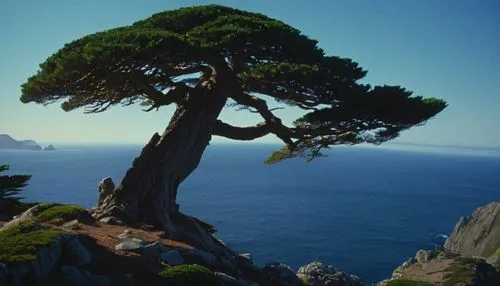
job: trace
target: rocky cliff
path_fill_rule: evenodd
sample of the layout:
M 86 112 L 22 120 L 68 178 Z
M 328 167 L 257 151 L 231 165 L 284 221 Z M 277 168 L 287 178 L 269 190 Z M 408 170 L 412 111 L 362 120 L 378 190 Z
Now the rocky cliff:
M 447 251 L 465 256 L 489 258 L 491 256 L 495 254 L 500 247 L 500 202 L 494 202 L 475 210 L 472 216 L 462 217 L 456 225 L 454 231 L 447 240 L 444 246 Z

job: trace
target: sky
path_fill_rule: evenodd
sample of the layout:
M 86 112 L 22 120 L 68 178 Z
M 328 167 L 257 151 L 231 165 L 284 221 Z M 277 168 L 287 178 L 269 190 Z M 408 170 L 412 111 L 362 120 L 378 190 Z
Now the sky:
M 424 126 L 415 127 L 403 133 L 396 141 L 402 143 L 500 148 L 500 133 L 497 125 L 500 121 L 500 98 L 497 86 L 500 82 L 500 16 L 500 2 L 493 0 L 476 1 L 452 0 L 432 0 L 326 1 L 286 1 L 236 0 L 232 1 L 102 0 L 1 0 L 0 8 L 0 134 L 5 133 L 17 139 L 33 139 L 42 143 L 107 143 L 143 144 L 147 142 L 154 132 L 163 132 L 174 108 L 164 108 L 157 112 L 144 113 L 139 106 L 126 107 L 116 106 L 101 114 L 84 114 L 82 109 L 64 113 L 58 102 L 48 106 L 20 103 L 20 85 L 38 70 L 38 65 L 65 44 L 88 34 L 130 24 L 158 12 L 186 6 L 210 4 L 216 3 L 263 14 L 281 20 L 317 41 L 327 54 L 351 58 L 369 72 L 363 82 L 373 84 L 400 85 L 423 97 L 437 97 L 446 100 L 449 106 Z M 228 108 L 220 115 L 224 121 L 239 126 L 253 125 L 261 120 L 253 114 Z M 301 113 L 293 109 L 274 112 L 289 124 Z M 256 142 L 279 142 L 273 136 L 266 136 Z M 214 137 L 214 141 L 221 142 L 220 138 Z

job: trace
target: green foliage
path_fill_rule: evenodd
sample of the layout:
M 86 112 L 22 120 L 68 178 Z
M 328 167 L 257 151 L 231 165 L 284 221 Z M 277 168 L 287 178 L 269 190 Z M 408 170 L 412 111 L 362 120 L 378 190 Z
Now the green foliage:
M 0 178 L 0 200 L 6 198 L 19 199 L 18 195 L 22 188 L 26 186 L 28 181 L 32 177 L 28 175 L 16 175 L 10 176 L 6 175 L 2 175 Z M 9 169 L 9 165 L 0 165 L 0 173 Z
M 48 229 L 42 229 L 40 226 L 33 222 L 30 222 L 14 225 L 0 231 L 0 262 L 11 263 L 16 263 L 32 261 L 36 259 L 37 251 L 41 248 L 54 242 L 56 237 L 62 233 L 58 230 Z
M 386 285 L 389 286 L 433 286 L 433 284 L 428 282 L 419 281 L 407 280 L 392 280 Z
M 31 176 L 27 175 L 16 175 L 10 176 L 6 175 L 2 175 L 0 178 L 0 218 L 5 219 L 9 219 L 13 216 L 18 214 L 26 210 L 29 205 L 20 202 L 21 197 L 19 197 L 19 194 L 26 185 Z M 9 169 L 9 165 L 0 165 L 0 173 Z
M 421 125 L 448 106 L 442 99 L 417 97 L 401 86 L 372 86 L 358 82 L 368 73 L 359 64 L 351 59 L 325 55 L 316 42 L 289 25 L 261 14 L 248 12 L 218 5 L 207 5 L 162 12 L 128 26 L 113 29 L 86 36 L 66 45 L 40 65 L 40 70 L 22 86 L 21 101 L 48 104 L 63 99 L 62 108 L 67 111 L 82 107 L 88 112 L 101 112 L 116 104 L 130 105 L 137 102 L 153 108 L 172 103 L 166 90 L 176 90 L 184 93 L 180 95 L 186 97 L 188 88 L 204 86 L 208 77 L 207 67 L 218 68 L 225 65 L 221 70 L 231 74 L 223 79 L 231 79 L 216 85 L 231 87 L 230 97 L 245 109 L 259 112 L 265 120 L 270 133 L 275 133 L 288 146 L 272 155 L 269 162 L 277 162 L 287 158 L 301 156 L 310 160 L 321 155 L 321 149 L 332 145 L 368 143 L 379 144 L 395 138 L 403 131 L 416 125 Z M 254 95 L 266 95 L 281 103 L 307 110 L 306 114 L 295 121 L 295 127 L 285 126 L 259 101 L 248 98 Z M 245 103 L 238 102 L 238 94 L 248 99 Z M 189 78 L 178 79 L 181 75 Z M 174 89 L 181 86 L 185 89 Z
M 183 265 L 168 267 L 158 274 L 165 278 L 169 285 L 176 286 L 192 285 L 207 286 L 220 286 L 224 285 L 220 279 L 214 275 L 214 273 L 208 269 L 202 266 L 194 264 L 189 265 Z
M 36 216 L 37 220 L 41 222 L 49 221 L 55 219 L 62 219 L 65 221 L 69 221 L 75 219 L 79 219 L 86 218 L 90 215 L 87 210 L 79 206 L 73 205 L 50 205 Z

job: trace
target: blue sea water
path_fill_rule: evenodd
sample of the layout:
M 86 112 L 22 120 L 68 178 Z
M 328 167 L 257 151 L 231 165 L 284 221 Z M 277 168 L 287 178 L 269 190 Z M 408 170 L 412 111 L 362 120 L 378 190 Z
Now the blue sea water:
M 358 275 L 367 282 L 376 282 L 389 277 L 395 268 L 419 249 L 431 249 L 444 241 L 443 235 L 449 234 L 460 216 L 470 214 L 475 208 L 500 198 L 500 156 L 446 154 L 373 148 L 341 147 L 331 150 L 328 157 L 306 163 L 301 159 L 288 160 L 276 165 L 263 165 L 263 160 L 277 147 L 266 145 L 209 145 L 198 168 L 180 187 L 179 202 L 184 213 L 197 216 L 217 226 L 219 236 L 237 251 L 251 253 L 256 263 L 261 264 L 271 261 L 279 261 L 296 268 L 315 259 Z M 79 204 L 89 208 L 97 202 L 97 182 L 105 176 L 112 176 L 117 184 L 140 150 L 140 146 L 68 146 L 52 152 L 18 151 L 0 151 L 0 164 L 11 164 L 10 174 L 32 174 L 33 178 L 23 193 L 26 201 L 50 201 Z

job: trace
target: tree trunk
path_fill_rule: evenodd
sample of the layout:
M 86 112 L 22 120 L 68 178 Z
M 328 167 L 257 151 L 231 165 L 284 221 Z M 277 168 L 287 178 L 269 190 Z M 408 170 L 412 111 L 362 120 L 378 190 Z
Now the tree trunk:
M 94 212 L 97 219 L 107 216 L 116 216 L 128 223 L 144 222 L 164 228 L 173 236 L 177 233 L 176 224 L 172 221 L 178 212 L 179 208 L 176 202 L 178 188 L 180 184 L 198 165 L 204 151 L 210 140 L 214 124 L 227 99 L 227 91 L 212 87 L 204 87 L 194 88 L 187 95 L 184 101 L 179 104 L 168 126 L 161 136 L 157 132 L 149 141 L 115 190 L 98 205 Z
M 109 216 L 115 216 L 129 224 L 144 222 L 164 229 L 169 237 L 185 242 L 215 255 L 217 267 L 231 273 L 238 273 L 242 266 L 253 270 L 253 264 L 247 261 L 243 261 L 221 241 L 212 236 L 205 225 L 198 220 L 182 214 L 176 202 L 178 187 L 198 165 L 205 149 L 209 143 L 216 120 L 224 106 L 229 95 L 232 91 L 231 86 L 234 79 L 229 79 L 226 72 L 224 77 L 213 70 L 212 77 L 189 91 L 183 102 L 179 103 L 175 112 L 168 126 L 161 136 L 156 133 L 142 150 L 140 156 L 136 158 L 120 184 L 108 195 L 103 198 L 94 210 L 93 214 L 97 219 Z

